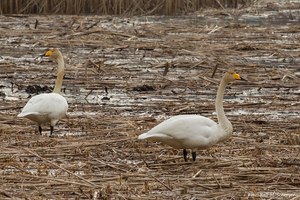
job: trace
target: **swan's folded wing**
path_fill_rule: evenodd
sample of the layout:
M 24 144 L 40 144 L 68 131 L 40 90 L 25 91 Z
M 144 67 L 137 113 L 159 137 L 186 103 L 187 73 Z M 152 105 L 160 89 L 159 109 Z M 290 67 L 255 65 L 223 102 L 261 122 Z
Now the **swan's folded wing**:
M 207 145 L 211 142 L 214 142 L 211 137 L 213 136 L 212 134 L 218 131 L 218 127 L 217 123 L 210 119 L 202 116 L 196 115 L 179 115 L 171 118 L 159 124 L 150 130 L 146 133 L 140 135 L 137 139 L 146 139 L 151 141 L 162 142 L 167 144 L 176 148 L 190 148 L 199 146 L 200 144 L 205 147 Z
M 217 123 L 210 119 L 202 116 L 196 115 L 179 115 L 171 118 L 159 124 L 147 132 L 150 135 L 157 133 L 159 133 L 178 139 L 182 139 L 188 137 L 195 137 L 196 135 L 200 135 L 204 137 L 209 137 L 210 132 L 211 134 L 211 129 L 214 129 L 217 125 Z
M 55 110 L 66 110 L 68 106 L 66 100 L 61 96 L 57 94 L 53 93 L 48 93 L 50 94 L 42 94 L 32 97 L 27 103 L 22 110 L 22 111 L 18 116 L 26 115 L 29 113 L 35 113 L 39 115 L 46 115 L 55 112 Z M 65 107 L 65 109 L 62 108 Z

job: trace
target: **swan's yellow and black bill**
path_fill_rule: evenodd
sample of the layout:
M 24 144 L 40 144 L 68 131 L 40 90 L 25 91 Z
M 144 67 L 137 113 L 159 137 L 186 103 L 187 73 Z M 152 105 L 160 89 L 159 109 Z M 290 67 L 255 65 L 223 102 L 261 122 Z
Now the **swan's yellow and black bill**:
M 48 57 L 50 57 L 53 53 L 53 51 L 52 50 L 48 50 L 47 52 L 43 54 L 43 56 Z
M 235 73 L 233 75 L 234 79 L 239 80 L 241 80 L 241 78 L 239 74 Z

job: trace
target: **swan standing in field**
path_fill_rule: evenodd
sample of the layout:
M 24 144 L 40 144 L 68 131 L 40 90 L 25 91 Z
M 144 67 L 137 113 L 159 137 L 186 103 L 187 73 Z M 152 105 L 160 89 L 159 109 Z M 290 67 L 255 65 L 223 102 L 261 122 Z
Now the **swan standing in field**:
M 60 95 L 63 80 L 64 72 L 64 60 L 61 52 L 56 48 L 48 50 L 45 54 L 41 56 L 49 57 L 53 60 L 58 63 L 57 77 L 54 89 L 52 93 L 39 94 L 31 98 L 24 107 L 18 117 L 24 117 L 38 123 L 39 129 L 40 134 L 42 134 L 42 129 L 41 125 L 46 123 L 50 123 L 50 135 L 52 135 L 54 127 L 58 121 L 66 115 L 68 107 L 68 103 L 64 97 Z
M 215 104 L 218 121 L 217 123 L 210 119 L 199 115 L 182 115 L 174 116 L 164 121 L 153 128 L 147 132 L 142 134 L 138 136 L 138 139 L 146 139 L 155 142 L 161 142 L 166 144 L 174 148 L 179 149 L 183 149 L 184 160 L 187 161 L 187 153 L 186 149 L 192 149 L 192 157 L 194 162 L 196 159 L 196 154 L 195 149 L 204 149 L 209 147 L 215 144 L 228 138 L 232 134 L 233 130 L 232 125 L 225 115 L 223 107 L 223 101 L 224 91 L 227 84 L 236 80 L 241 80 L 240 75 L 232 71 L 226 72 L 221 80 L 218 90 Z

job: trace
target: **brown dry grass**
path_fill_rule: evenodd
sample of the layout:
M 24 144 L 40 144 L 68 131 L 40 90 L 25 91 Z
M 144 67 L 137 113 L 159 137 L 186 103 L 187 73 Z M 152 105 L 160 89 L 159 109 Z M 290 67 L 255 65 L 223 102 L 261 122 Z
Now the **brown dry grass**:
M 192 16 L 179 18 L 143 17 L 130 18 L 63 16 L 31 16 L 1 17 L 1 48 L 1 96 L 6 95 L 0 103 L 0 170 L 0 199 L 187 199 L 294 199 L 300 194 L 299 124 L 299 33 L 299 25 L 271 25 L 270 21 L 262 26 L 233 21 L 210 21 L 210 19 L 223 18 L 223 11 L 205 11 L 206 20 Z M 226 92 L 225 110 L 234 127 L 234 134 L 230 139 L 206 151 L 199 151 L 196 163 L 183 162 L 181 152 L 160 144 L 137 141 L 137 135 L 152 127 L 164 118 L 172 115 L 190 113 L 200 114 L 214 119 L 214 99 L 219 79 L 228 66 L 236 66 L 236 70 L 249 81 L 232 84 Z M 55 64 L 48 62 L 37 63 L 33 58 L 49 47 L 60 47 L 66 58 L 67 66 L 64 84 L 65 90 L 64 95 L 68 99 L 70 118 L 62 120 L 55 129 L 55 137 L 41 136 L 34 133 L 36 126 L 29 121 L 15 117 L 27 100 L 25 90 L 28 85 L 53 85 Z M 282 19 L 285 13 L 277 12 Z M 217 66 L 216 74 L 212 75 Z M 38 24 L 35 30 L 36 19 Z
M 3 14 L 90 14 L 113 15 L 123 15 L 158 14 L 175 14 L 198 11 L 201 8 L 213 7 L 218 8 L 234 8 L 248 6 L 254 0 L 100 0 L 102 1 L 96 0 L 27 0 L 23 1 L 19 0 L 0 0 L 0 12 Z

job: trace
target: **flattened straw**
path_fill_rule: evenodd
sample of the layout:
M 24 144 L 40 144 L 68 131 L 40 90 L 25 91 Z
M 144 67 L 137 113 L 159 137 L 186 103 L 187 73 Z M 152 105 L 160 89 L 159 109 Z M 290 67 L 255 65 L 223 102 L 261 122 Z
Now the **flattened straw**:
M 213 190 L 213 188 L 206 186 L 202 184 L 195 184 L 198 186 L 208 190 Z
M 90 155 L 89 157 L 98 162 L 102 164 L 112 168 L 115 169 L 128 173 L 130 173 L 130 171 L 120 168 L 110 164 L 106 163 L 105 162 L 98 159 Z
M 206 81 L 207 81 L 216 85 L 219 84 L 215 81 L 213 81 L 205 77 L 201 76 L 198 77 Z
M 300 200 L 300 195 L 297 196 L 291 199 L 292 200 Z
M 13 197 L 9 195 L 6 191 L 2 190 L 0 190 L 0 194 L 8 198 L 12 198 Z
M 39 158 L 48 163 L 59 168 L 68 173 L 78 178 L 91 185 L 98 188 L 101 187 L 87 180 L 82 177 L 77 175 L 70 171 L 56 164 L 45 158 L 44 158 L 36 153 L 26 148 L 23 148 L 23 150 L 24 150 Z
M 214 178 L 218 186 L 218 188 L 222 189 L 222 187 L 217 179 L 213 173 L 213 178 Z
M 200 169 L 197 173 L 192 176 L 192 178 L 196 178 L 202 171 L 202 169 Z
M 71 184 L 76 185 L 88 187 L 88 186 L 90 186 L 85 184 L 72 181 L 62 180 L 64 179 L 52 178 L 43 176 L 39 176 L 26 174 L 21 176 L 24 176 L 32 178 L 43 179 L 47 180 L 54 181 L 67 184 Z
M 167 188 L 165 189 L 169 189 L 167 190 L 172 191 L 172 189 L 161 181 L 152 175 L 150 174 L 147 176 L 149 176 L 153 178 L 158 182 L 165 187 Z

